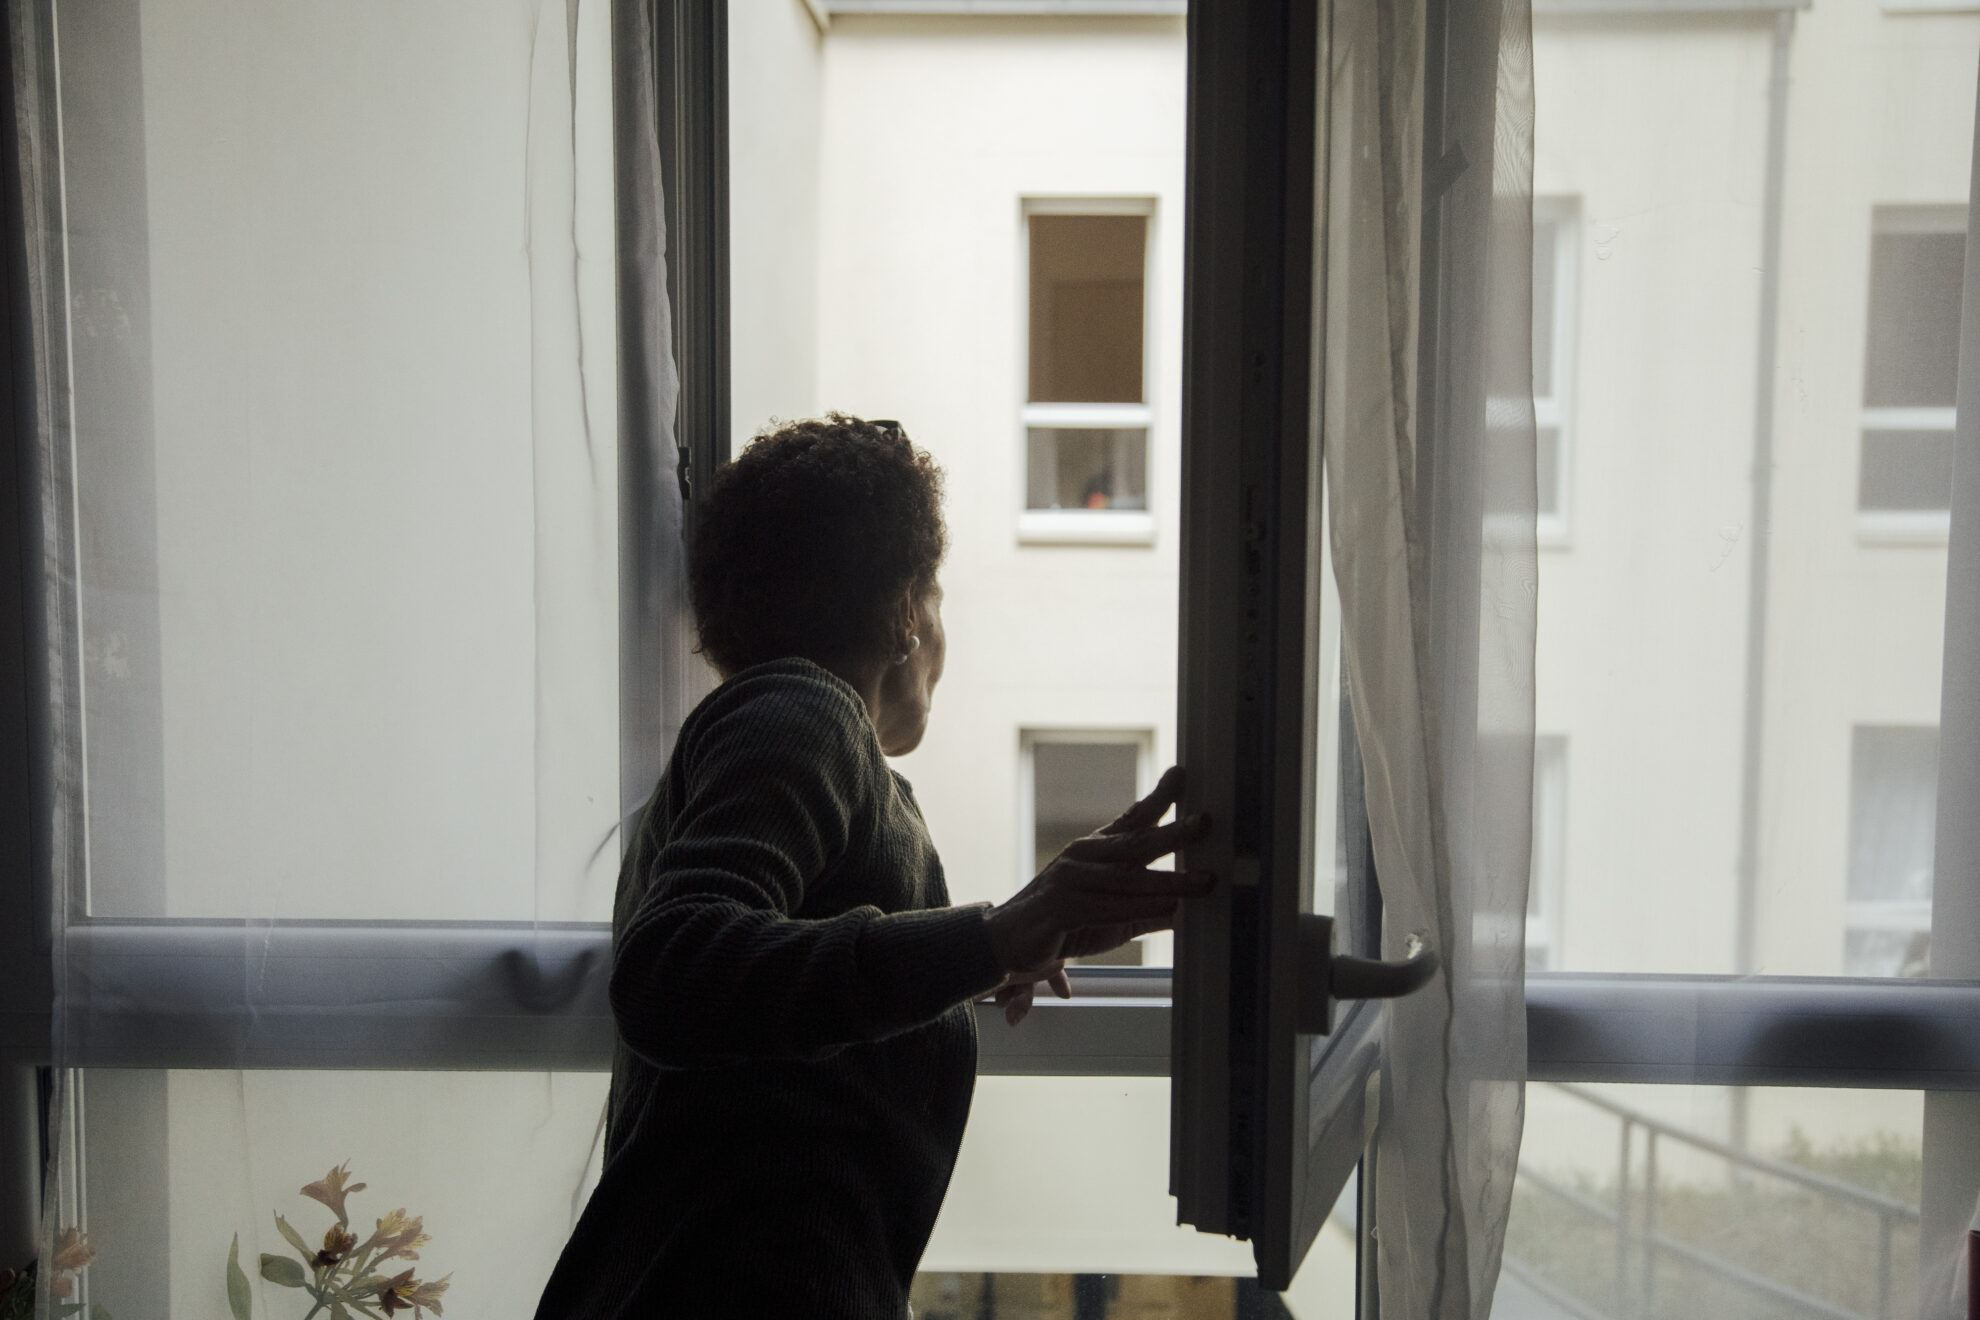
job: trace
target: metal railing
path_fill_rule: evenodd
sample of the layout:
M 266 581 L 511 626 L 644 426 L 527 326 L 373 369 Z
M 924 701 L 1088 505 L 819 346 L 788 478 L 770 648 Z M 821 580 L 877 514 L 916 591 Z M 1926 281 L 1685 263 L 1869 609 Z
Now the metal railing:
M 1614 1204 L 1522 1166 L 1519 1181 L 1614 1229 L 1612 1313 L 1607 1317 L 1584 1301 L 1570 1297 L 1531 1266 L 1508 1255 L 1504 1265 L 1508 1273 L 1581 1320 L 1617 1320 L 1654 1315 L 1660 1262 L 1674 1260 L 1802 1315 L 1828 1320 L 1894 1320 L 1894 1235 L 1899 1224 L 1918 1224 L 1920 1208 L 1821 1173 L 1745 1151 L 1728 1143 L 1680 1128 L 1576 1085 L 1556 1083 L 1556 1089 L 1616 1118 L 1620 1124 Z M 1808 1293 L 1695 1244 L 1668 1235 L 1659 1228 L 1659 1146 L 1666 1141 L 1724 1161 L 1739 1175 L 1760 1175 L 1779 1180 L 1875 1217 L 1878 1244 L 1877 1303 L 1872 1317 Z M 1639 1180 L 1635 1155 L 1640 1144 L 1643 1154 Z

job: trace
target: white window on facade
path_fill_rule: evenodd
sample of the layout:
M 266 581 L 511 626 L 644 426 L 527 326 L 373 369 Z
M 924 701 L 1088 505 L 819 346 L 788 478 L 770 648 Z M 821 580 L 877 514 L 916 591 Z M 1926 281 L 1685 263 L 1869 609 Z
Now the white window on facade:
M 1533 201 L 1533 247 L 1531 271 L 1532 345 L 1530 382 L 1521 379 L 1511 358 L 1491 363 L 1494 384 L 1488 402 L 1488 428 L 1497 434 L 1520 433 L 1525 425 L 1526 386 L 1530 383 L 1535 429 L 1535 529 L 1541 545 L 1562 545 L 1569 538 L 1571 432 L 1575 298 L 1579 204 L 1577 198 L 1537 196 Z M 1486 494 L 1496 512 L 1517 513 L 1525 509 L 1525 490 Z
M 1147 204 L 1133 201 L 1064 203 L 1036 201 L 1028 206 L 1025 221 L 1027 273 L 1023 479 L 1024 503 L 1019 522 L 1020 539 L 1042 541 L 1148 542 L 1154 527 L 1149 498 L 1149 441 L 1153 418 L 1147 390 L 1147 300 L 1150 214 Z
M 1935 727 L 1858 725 L 1852 733 L 1851 790 L 1844 957 L 1844 974 L 1854 976 L 1921 976 L 1928 970 L 1937 799 L 1938 731 Z
M 1874 213 L 1868 298 L 1858 494 L 1859 526 L 1871 537 L 1944 539 L 1950 496 L 1965 234 L 1963 208 L 1879 207 Z
M 1577 209 L 1572 199 L 1534 199 L 1532 279 L 1533 391 L 1536 430 L 1537 532 L 1543 543 L 1566 538 L 1569 507 L 1569 444 L 1574 295 L 1576 264 Z
M 1531 865 L 1526 925 L 1526 964 L 1529 971 L 1553 970 L 1561 964 L 1562 900 L 1564 885 L 1567 737 L 1542 733 L 1535 738 L 1533 770 Z
M 1021 734 L 1020 871 L 1016 884 L 1026 884 L 1070 843 L 1108 824 L 1139 796 L 1141 785 L 1146 782 L 1152 736 L 1145 730 L 1072 731 L 1032 729 Z M 1145 961 L 1142 941 L 1086 962 L 1140 965 Z

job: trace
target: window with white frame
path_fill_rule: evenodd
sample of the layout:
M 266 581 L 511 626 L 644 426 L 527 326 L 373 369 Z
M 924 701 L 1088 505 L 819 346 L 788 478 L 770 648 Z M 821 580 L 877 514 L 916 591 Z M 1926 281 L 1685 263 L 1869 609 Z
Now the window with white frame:
M 1144 730 L 1027 730 L 1021 735 L 1020 862 L 1017 884 L 1026 884 L 1070 843 L 1108 824 L 1136 799 L 1146 778 L 1152 737 Z M 1144 962 L 1144 946 L 1138 942 L 1085 962 L 1139 965 Z
M 1579 204 L 1573 197 L 1533 199 L 1531 285 L 1532 330 L 1530 379 L 1519 378 L 1510 359 L 1492 361 L 1493 387 L 1488 400 L 1487 428 L 1494 434 L 1513 436 L 1525 428 L 1527 389 L 1531 392 L 1535 433 L 1535 489 L 1533 493 L 1537 535 L 1541 544 L 1560 544 L 1567 538 L 1569 525 L 1571 397 L 1573 380 L 1574 318 Z M 1519 512 L 1525 508 L 1526 491 L 1486 492 L 1498 512 Z M 1510 262 L 1501 269 L 1516 269 Z
M 1873 217 L 1866 326 L 1858 490 L 1859 527 L 1866 535 L 1944 537 L 1950 498 L 1965 236 L 1963 207 L 1879 207 Z
M 1561 955 L 1563 882 L 1564 876 L 1567 738 L 1563 735 L 1536 735 L 1534 747 L 1532 807 L 1531 859 L 1526 926 L 1526 964 L 1529 971 L 1547 971 L 1559 965 Z
M 1149 442 L 1153 418 L 1147 389 L 1147 304 L 1150 210 L 1147 202 L 1127 201 L 1067 203 L 1033 201 L 1025 214 L 1026 329 L 1022 511 L 1018 530 L 1025 540 L 1147 542 L 1154 534 L 1149 499 Z
M 1543 542 L 1565 538 L 1569 509 L 1569 446 L 1577 219 L 1577 207 L 1571 198 L 1536 198 L 1533 208 L 1532 381 L 1536 433 L 1537 531 Z
M 1860 725 L 1853 729 L 1844 958 L 1844 974 L 1855 976 L 1922 976 L 1928 971 L 1936 818 L 1939 740 L 1937 727 Z

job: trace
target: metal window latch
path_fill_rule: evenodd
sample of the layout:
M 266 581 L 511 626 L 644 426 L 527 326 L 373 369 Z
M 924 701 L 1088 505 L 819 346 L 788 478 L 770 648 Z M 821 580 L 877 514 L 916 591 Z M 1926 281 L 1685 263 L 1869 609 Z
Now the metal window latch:
M 1333 951 L 1334 918 L 1302 913 L 1298 929 L 1298 1032 L 1329 1035 L 1333 1024 L 1333 1008 L 1337 1000 L 1394 998 L 1413 993 L 1431 982 L 1441 965 L 1436 954 L 1425 947 L 1404 960 L 1392 962 L 1338 954 Z

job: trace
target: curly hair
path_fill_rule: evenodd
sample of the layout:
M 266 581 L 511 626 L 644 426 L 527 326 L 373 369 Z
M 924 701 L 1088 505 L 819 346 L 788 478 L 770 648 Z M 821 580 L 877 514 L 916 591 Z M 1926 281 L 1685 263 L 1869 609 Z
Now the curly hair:
M 690 559 L 690 590 L 702 653 L 726 676 L 767 661 L 794 655 L 825 665 L 866 660 L 891 650 L 893 613 L 905 593 L 920 596 L 933 587 L 946 547 L 940 470 L 929 455 L 909 441 L 898 427 L 834 412 L 823 418 L 784 423 L 759 434 L 736 459 L 718 471 L 699 503 Z

